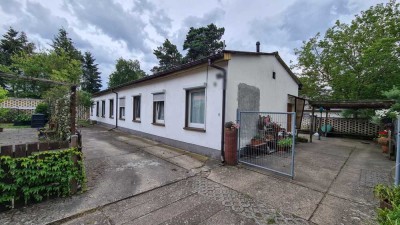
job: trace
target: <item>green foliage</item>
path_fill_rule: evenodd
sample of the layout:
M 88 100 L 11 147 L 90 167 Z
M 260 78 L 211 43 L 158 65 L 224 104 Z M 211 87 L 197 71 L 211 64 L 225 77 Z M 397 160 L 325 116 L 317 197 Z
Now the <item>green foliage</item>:
M 188 51 L 185 57 L 185 61 L 192 61 L 212 55 L 220 52 L 223 50 L 224 44 L 221 40 L 225 30 L 225 28 L 219 28 L 212 23 L 205 27 L 195 28 L 191 27 L 188 33 L 184 42 L 183 49 Z
M 94 104 L 91 97 L 91 94 L 85 91 L 78 91 L 77 94 L 77 104 L 78 106 L 82 106 L 88 108 L 89 108 Z
M 48 103 L 44 102 L 42 102 L 38 104 L 35 109 L 35 113 L 37 113 L 44 114 L 46 118 L 48 118 L 50 110 L 49 107 Z
M 28 157 L 18 158 L 12 158 L 8 156 L 0 156 L 0 204 L 9 204 L 12 199 L 18 200 L 22 196 L 26 204 L 29 200 L 40 201 L 50 196 L 69 196 L 71 193 L 70 181 L 76 181 L 85 189 L 86 178 L 82 160 L 82 153 L 74 148 L 65 150 L 41 152 Z M 78 162 L 74 162 L 74 158 L 78 158 Z
M 159 61 L 159 65 L 154 67 L 151 71 L 155 73 L 162 71 L 178 66 L 182 64 L 182 56 L 178 50 L 176 45 L 172 44 L 168 39 L 166 39 L 162 46 L 156 47 L 158 48 L 153 51 L 153 53 L 157 58 Z
M 31 121 L 31 116 L 27 114 L 23 113 L 19 113 L 21 114 L 17 114 L 14 119 L 14 121 L 19 122 L 27 122 Z
M 279 140 L 278 139 L 277 145 L 280 147 L 288 147 L 292 146 L 293 140 L 292 142 L 292 138 L 288 138 L 290 137 L 286 138 L 283 139 Z
M 387 186 L 382 184 L 378 184 L 374 189 L 374 193 L 376 197 L 380 199 L 382 201 L 388 202 L 392 207 L 393 208 L 378 209 L 378 220 L 379 224 L 386 225 L 399 224 L 400 222 L 400 186 Z
M 393 88 L 387 91 L 384 91 L 383 94 L 386 98 L 393 100 L 397 101 L 396 102 L 391 108 L 392 111 L 395 111 L 400 112 L 400 90 L 399 88 L 400 86 L 393 86 Z
M 116 86 L 135 80 L 142 78 L 146 75 L 144 71 L 140 69 L 140 64 L 138 60 L 126 60 L 120 57 L 117 61 L 115 70 L 109 77 L 108 88 L 116 87 Z
M 4 89 L 1 87 L 0 88 L 0 103 L 6 100 L 7 98 L 8 91 Z
M 85 52 L 83 59 L 82 67 L 83 71 L 82 80 L 81 84 L 82 90 L 91 93 L 95 93 L 99 91 L 102 86 L 101 81 L 100 74 L 101 74 L 98 70 L 98 64 L 95 64 L 95 60 L 91 53 L 89 52 Z
M 83 57 L 80 51 L 76 49 L 73 42 L 71 38 L 68 37 L 68 33 L 64 28 L 60 28 L 58 33 L 54 38 L 51 45 L 56 53 L 56 54 L 61 55 L 65 54 L 71 59 L 79 61 L 83 61 Z
M 400 30 L 398 24 L 400 17 L 400 4 L 392 0 L 385 5 L 381 4 L 372 7 L 356 16 L 350 24 L 345 24 L 337 21 L 334 26 L 328 29 L 323 38 L 318 34 L 309 40 L 299 49 L 295 49 L 295 52 L 298 57 L 298 64 L 293 67 L 300 70 L 300 76 L 304 86 L 301 95 L 314 99 L 333 99 L 337 100 L 346 99 L 373 99 L 382 98 L 382 91 L 389 90 L 393 85 L 400 86 L 400 46 L 398 42 L 400 34 Z M 323 91 L 326 86 L 332 87 L 332 93 L 326 93 Z

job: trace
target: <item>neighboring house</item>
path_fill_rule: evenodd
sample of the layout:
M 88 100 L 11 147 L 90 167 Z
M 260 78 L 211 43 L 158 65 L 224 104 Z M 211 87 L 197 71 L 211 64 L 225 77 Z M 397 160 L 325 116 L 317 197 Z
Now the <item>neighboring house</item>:
M 226 94 L 225 121 L 236 121 L 237 110 L 252 111 L 286 112 L 290 104 L 288 95 L 297 96 L 300 82 L 276 52 L 271 53 L 230 51 L 226 50 L 218 54 L 127 83 L 111 89 L 104 90 L 94 94 L 93 99 L 95 103 L 92 109 L 91 118 L 101 124 L 125 130 L 137 135 L 142 136 L 191 151 L 217 157 L 221 154 L 222 110 L 223 80 L 217 75 L 223 73 L 219 70 L 209 66 L 209 62 L 225 69 L 227 73 Z

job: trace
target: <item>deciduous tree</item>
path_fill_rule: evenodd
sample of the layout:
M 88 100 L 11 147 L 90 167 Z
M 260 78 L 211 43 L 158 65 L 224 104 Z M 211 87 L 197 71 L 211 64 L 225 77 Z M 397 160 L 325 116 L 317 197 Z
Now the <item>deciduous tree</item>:
M 298 64 L 294 67 L 300 71 L 300 78 L 304 85 L 302 95 L 311 98 L 316 99 L 321 97 L 321 90 L 328 85 L 332 87 L 332 91 L 328 98 L 335 99 L 366 99 L 383 98 L 382 91 L 389 90 L 393 85 L 400 86 L 400 28 L 399 24 L 400 18 L 400 10 L 399 3 L 393 0 L 386 4 L 378 4 L 362 12 L 353 19 L 350 24 L 347 24 L 337 21 L 334 26 L 328 29 L 323 38 L 318 34 L 305 43 L 300 49 L 296 49 L 295 52 L 298 57 Z
M 108 84 L 108 88 L 111 88 L 122 84 L 131 81 L 142 78 L 146 75 L 144 71 L 140 68 L 140 64 L 138 60 L 126 60 L 122 58 L 119 58 L 116 63 L 115 70 L 114 72 L 110 74 Z

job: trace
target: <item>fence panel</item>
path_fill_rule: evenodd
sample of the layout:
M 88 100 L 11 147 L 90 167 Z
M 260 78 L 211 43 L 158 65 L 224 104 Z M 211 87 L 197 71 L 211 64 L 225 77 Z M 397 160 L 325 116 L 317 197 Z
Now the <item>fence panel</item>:
M 238 147 L 238 156 L 239 162 L 269 170 L 281 174 L 289 176 L 293 178 L 294 174 L 295 130 L 296 113 L 292 112 L 286 113 L 252 112 L 239 112 L 238 117 L 239 124 Z

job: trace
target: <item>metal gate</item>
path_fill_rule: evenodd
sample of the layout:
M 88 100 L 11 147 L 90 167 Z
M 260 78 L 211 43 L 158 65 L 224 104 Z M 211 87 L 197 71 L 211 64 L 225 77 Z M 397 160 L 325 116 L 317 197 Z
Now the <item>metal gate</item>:
M 271 171 L 294 178 L 295 131 L 296 132 L 295 126 L 296 114 L 295 112 L 247 112 L 238 112 L 238 122 L 239 126 L 238 139 L 238 158 L 239 162 Z

